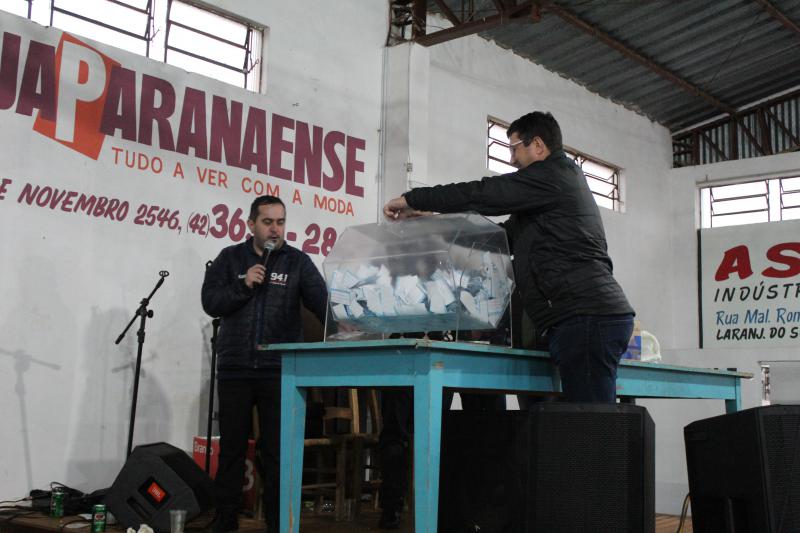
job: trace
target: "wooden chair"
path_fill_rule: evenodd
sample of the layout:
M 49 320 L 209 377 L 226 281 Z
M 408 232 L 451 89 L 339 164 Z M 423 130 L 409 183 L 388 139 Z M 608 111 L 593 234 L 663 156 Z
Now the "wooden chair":
M 315 494 L 317 502 L 315 508 L 319 510 L 323 497 L 329 494 L 333 495 L 336 520 L 345 520 L 358 515 L 365 474 L 365 449 L 377 444 L 380 431 L 380 420 L 377 395 L 374 389 L 359 390 L 354 388 L 345 389 L 346 406 L 340 406 L 333 399 L 338 395 L 324 394 L 320 388 L 314 388 L 309 391 L 309 401 L 323 404 L 322 425 L 322 435 L 304 440 L 305 449 L 313 451 L 313 465 L 307 465 L 303 470 L 308 474 L 313 474 L 314 481 L 301 486 L 305 494 Z M 311 313 L 303 308 L 304 339 L 308 342 L 322 341 L 324 337 L 322 326 Z M 345 504 L 349 494 L 352 503 L 349 517 Z M 326 464 L 326 456 L 333 456 L 332 464 Z M 362 406 L 365 402 L 366 416 L 362 416 Z M 365 432 L 368 416 L 370 430 Z M 366 399 L 359 402 L 360 395 Z M 337 427 L 344 430 L 337 432 Z
M 308 438 L 304 441 L 305 448 L 315 451 L 315 465 L 304 469 L 305 472 L 315 474 L 315 481 L 302 486 L 303 492 L 316 494 L 318 503 L 325 494 L 333 494 L 336 520 L 344 520 L 356 516 L 359 510 L 365 474 L 365 452 L 366 448 L 377 444 L 379 433 L 378 423 L 379 417 L 376 412 L 377 402 L 374 390 L 366 390 L 367 395 L 370 399 L 368 409 L 372 427 L 368 433 L 363 429 L 359 401 L 359 389 L 346 389 L 348 407 L 324 406 L 323 425 L 327 432 L 322 437 Z M 335 433 L 329 430 L 331 423 L 340 420 L 345 420 L 349 428 L 343 433 Z M 332 451 L 334 458 L 332 467 L 325 464 L 326 451 Z M 321 397 L 321 390 L 311 390 L 312 399 Z M 351 509 L 349 517 L 345 506 L 349 496 Z M 325 480 L 332 475 L 333 480 Z

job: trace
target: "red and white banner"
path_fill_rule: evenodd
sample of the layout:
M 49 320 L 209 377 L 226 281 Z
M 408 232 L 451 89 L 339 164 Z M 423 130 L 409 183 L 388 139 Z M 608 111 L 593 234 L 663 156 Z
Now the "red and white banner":
M 800 221 L 777 222 L 701 230 L 701 288 L 703 347 L 800 346 Z
M 246 237 L 247 206 L 256 195 L 279 195 L 287 205 L 289 226 L 286 240 L 319 259 L 327 254 L 340 232 L 351 223 L 374 220 L 374 197 L 368 199 L 366 169 L 367 142 L 362 132 L 349 131 L 329 119 L 318 123 L 315 116 L 296 116 L 271 110 L 265 97 L 197 76 L 188 76 L 177 69 L 55 30 L 30 31 L 36 25 L 12 15 L 0 13 L 3 31 L 0 70 L 0 116 L 4 122 L 6 162 L 9 154 L 22 156 L 15 166 L 0 165 L 0 206 L 43 215 L 87 217 L 99 224 L 124 224 L 139 232 L 171 232 L 185 239 L 210 238 L 236 242 Z M 43 164 L 30 168 L 34 157 Z
M 142 360 L 134 443 L 166 441 L 188 450 L 193 435 L 204 432 L 210 360 L 211 319 L 202 310 L 199 295 L 206 266 L 224 247 L 246 239 L 249 204 L 260 194 L 279 195 L 287 205 L 287 242 L 309 253 L 318 266 L 346 227 L 375 221 L 380 101 L 343 97 L 338 77 L 301 78 L 276 61 L 264 65 L 270 82 L 261 95 L 0 11 L 0 295 L 0 411 L 7 425 L 6 456 L 22 458 L 0 471 L 0 491 L 10 497 L 57 480 L 79 487 L 108 486 L 124 459 L 136 359 L 138 319 L 119 346 L 113 343 L 165 269 L 171 273 L 151 302 Z M 375 68 L 354 68 L 347 75 L 355 86 L 374 78 Z M 54 435 L 65 445 L 52 453 Z

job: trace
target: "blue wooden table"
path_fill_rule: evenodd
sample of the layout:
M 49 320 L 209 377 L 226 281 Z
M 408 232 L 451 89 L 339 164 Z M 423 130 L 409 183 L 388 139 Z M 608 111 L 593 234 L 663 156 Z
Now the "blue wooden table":
M 443 386 L 458 389 L 482 389 L 510 392 L 559 392 L 548 353 L 474 344 L 409 339 L 374 341 L 282 344 L 270 345 L 269 349 L 283 353 L 282 380 L 280 483 L 281 504 L 280 531 L 298 533 L 301 504 L 301 486 L 305 425 L 306 391 L 307 387 L 360 387 L 411 386 L 414 390 L 414 486 L 415 532 L 436 533 L 439 487 L 440 439 Z M 691 398 L 724 400 L 727 413 L 741 408 L 740 379 L 753 377 L 747 373 L 624 361 L 619 367 L 617 386 L 621 400 L 632 398 Z

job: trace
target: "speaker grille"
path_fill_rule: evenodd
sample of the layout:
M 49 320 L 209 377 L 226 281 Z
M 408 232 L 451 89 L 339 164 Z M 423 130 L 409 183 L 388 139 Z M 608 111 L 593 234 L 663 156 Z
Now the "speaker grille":
M 605 412 L 589 411 L 543 411 L 539 413 L 537 425 L 537 449 L 535 461 L 536 483 L 535 520 L 538 531 L 641 531 L 644 521 L 643 444 L 641 415 L 623 416 L 615 409 L 609 409 Z
M 765 406 L 696 421 L 686 426 L 684 430 L 694 529 L 698 533 L 734 532 L 739 533 L 797 533 L 800 529 L 800 456 L 800 406 Z
M 800 412 L 793 412 L 783 412 L 765 411 L 762 421 L 766 450 L 767 471 L 771 482 L 772 514 L 776 532 L 795 532 L 800 530 Z

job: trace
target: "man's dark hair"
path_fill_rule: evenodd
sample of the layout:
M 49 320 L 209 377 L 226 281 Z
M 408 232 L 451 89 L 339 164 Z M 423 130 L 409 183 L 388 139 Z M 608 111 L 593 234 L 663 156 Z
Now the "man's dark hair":
M 258 197 L 252 202 L 250 210 L 249 219 L 255 222 L 259 212 L 259 207 L 263 205 L 271 205 L 278 204 L 284 207 L 285 212 L 285 205 L 280 198 L 270 195 L 263 195 Z
M 507 133 L 509 139 L 514 132 L 526 147 L 530 144 L 534 137 L 540 137 L 544 143 L 551 152 L 557 150 L 563 149 L 561 131 L 559 125 L 551 113 L 536 111 L 527 114 L 515 120 L 508 128 Z

